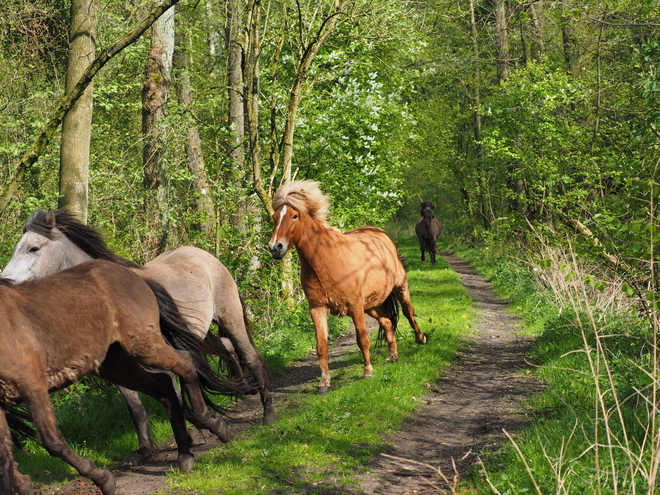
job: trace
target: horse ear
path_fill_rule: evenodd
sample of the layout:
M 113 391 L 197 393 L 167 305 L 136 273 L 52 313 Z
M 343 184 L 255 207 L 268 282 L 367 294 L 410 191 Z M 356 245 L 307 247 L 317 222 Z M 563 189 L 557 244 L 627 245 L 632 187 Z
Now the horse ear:
M 46 216 L 46 221 L 49 227 L 54 228 L 56 223 L 55 214 L 55 213 L 52 209 L 48 209 Z

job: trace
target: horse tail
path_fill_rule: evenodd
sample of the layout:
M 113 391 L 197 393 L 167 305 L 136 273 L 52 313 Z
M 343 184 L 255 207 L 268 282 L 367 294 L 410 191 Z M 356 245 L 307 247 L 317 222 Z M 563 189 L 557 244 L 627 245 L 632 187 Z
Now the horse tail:
M 32 420 L 31 415 L 25 409 L 12 406 L 4 406 L 6 420 L 11 432 L 12 441 L 20 451 L 23 449 L 23 445 L 26 440 L 38 441 L 38 436 L 35 430 L 30 423 Z
M 399 317 L 399 309 L 400 307 L 399 302 L 393 290 L 381 305 L 381 308 L 385 314 L 385 317 L 389 319 L 392 325 L 392 330 L 395 335 L 397 334 L 397 330 Z M 378 345 L 384 340 L 384 330 L 382 326 L 379 326 L 377 341 Z
M 224 360 L 231 359 L 228 353 L 217 352 L 206 342 L 198 338 L 190 329 L 186 321 L 179 311 L 175 301 L 162 285 L 150 279 L 145 280 L 156 297 L 159 307 L 161 332 L 169 345 L 178 350 L 186 351 L 191 355 L 195 365 L 205 400 L 208 406 L 218 412 L 222 410 L 209 399 L 208 394 L 235 396 L 242 396 L 251 392 L 253 388 L 242 381 L 225 379 L 212 369 L 209 360 L 209 355 L 213 354 Z

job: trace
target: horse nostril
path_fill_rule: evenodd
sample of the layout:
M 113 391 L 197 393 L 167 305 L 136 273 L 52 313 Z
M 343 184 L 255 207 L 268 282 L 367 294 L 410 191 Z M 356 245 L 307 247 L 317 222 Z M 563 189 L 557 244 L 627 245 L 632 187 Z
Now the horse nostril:
M 283 248 L 283 244 L 281 242 L 277 244 L 277 249 L 280 250 Z

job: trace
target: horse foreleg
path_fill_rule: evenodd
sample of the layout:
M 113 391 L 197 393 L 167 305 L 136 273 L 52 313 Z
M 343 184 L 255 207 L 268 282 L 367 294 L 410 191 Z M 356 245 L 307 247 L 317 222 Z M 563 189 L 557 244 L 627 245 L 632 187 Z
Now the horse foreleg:
M 401 287 L 395 287 L 395 294 L 401 306 L 402 311 L 415 333 L 415 339 L 418 344 L 426 344 L 428 339 L 428 335 L 420 330 L 415 318 L 414 311 L 411 301 L 409 290 L 407 284 Z
M 316 332 L 316 350 L 321 372 L 321 378 L 317 390 L 318 394 L 326 394 L 330 389 L 330 377 L 328 355 L 328 325 L 327 320 L 329 312 L 326 306 L 313 306 L 309 310 Z
M 355 308 L 351 314 L 355 328 L 356 334 L 356 339 L 358 346 L 362 353 L 364 365 L 363 378 L 368 378 L 373 376 L 373 368 L 370 359 L 370 340 L 366 326 L 365 315 L 363 308 Z
M 389 356 L 387 360 L 389 362 L 394 362 L 398 361 L 398 353 L 396 340 L 391 320 L 385 316 L 385 314 L 380 307 L 367 311 L 367 314 L 377 320 L 385 335 L 385 339 L 388 345 L 389 351 Z
M 92 460 L 80 456 L 71 450 L 58 429 L 51 401 L 46 386 L 35 387 L 33 383 L 29 391 L 25 393 L 25 403 L 40 434 L 43 446 L 51 455 L 62 459 L 72 466 L 82 475 L 93 481 L 99 488 L 103 495 L 110 495 L 114 494 L 116 487 L 114 478 L 109 470 L 97 468 Z
M 436 244 L 434 240 L 430 245 L 429 247 L 429 251 L 432 265 L 436 265 Z
M 149 433 L 147 413 L 141 401 L 137 392 L 118 385 L 116 386 L 124 399 L 135 427 L 138 440 L 138 449 L 130 454 L 127 459 L 127 465 L 142 465 L 144 461 L 150 457 L 153 451 L 151 439 Z

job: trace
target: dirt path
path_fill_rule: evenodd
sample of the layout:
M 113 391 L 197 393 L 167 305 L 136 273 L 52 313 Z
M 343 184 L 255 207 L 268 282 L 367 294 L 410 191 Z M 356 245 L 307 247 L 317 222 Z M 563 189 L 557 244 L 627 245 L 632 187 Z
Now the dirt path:
M 405 422 L 400 432 L 388 440 L 392 446 L 385 451 L 386 455 L 429 465 L 440 470 L 446 480 L 428 467 L 383 456 L 373 459 L 370 465 L 371 471 L 363 480 L 361 487 L 368 495 L 385 495 L 438 493 L 438 487 L 449 491 L 456 477 L 464 476 L 467 469 L 474 464 L 479 454 L 505 440 L 503 428 L 512 433 L 527 420 L 520 410 L 521 400 L 533 390 L 538 390 L 540 386 L 530 373 L 525 360 L 531 344 L 531 339 L 518 334 L 519 321 L 505 310 L 507 305 L 493 293 L 488 282 L 466 263 L 452 255 L 444 255 L 445 259 L 460 276 L 479 313 L 471 345 L 459 353 L 454 365 L 445 372 L 414 416 Z
M 402 462 L 382 455 L 370 461 L 370 473 L 361 477 L 358 490 L 340 489 L 336 493 L 378 495 L 437 493 L 439 487 L 448 488 L 439 475 L 429 468 L 411 462 L 427 464 L 440 469 L 451 483 L 455 475 L 462 476 L 483 449 L 490 448 L 503 440 L 502 428 L 514 432 L 526 419 L 520 412 L 520 401 L 531 391 L 540 387 L 525 371 L 528 367 L 524 361 L 532 340 L 517 334 L 518 321 L 505 311 L 506 306 L 491 290 L 489 284 L 466 263 L 451 255 L 444 256 L 461 278 L 480 314 L 471 345 L 460 353 L 455 363 L 431 389 L 420 409 L 403 426 L 401 431 L 387 440 L 391 445 L 384 454 L 407 460 Z M 165 478 L 176 458 L 174 443 L 166 446 L 145 465 L 138 468 L 114 470 L 121 495 L 147 495 L 159 490 L 166 490 Z M 318 377 L 318 365 L 314 355 L 295 363 L 273 384 L 275 390 L 274 399 L 277 409 L 284 410 L 293 393 L 307 387 L 313 393 Z M 239 405 L 233 413 L 232 432 L 236 435 L 261 419 L 261 407 L 257 398 L 250 398 Z M 84 495 L 101 493 L 88 480 L 80 479 L 56 488 L 32 491 L 34 495 Z M 356 346 L 352 331 L 331 346 L 330 363 L 337 363 L 339 355 L 354 351 Z M 203 436 L 193 429 L 196 439 L 194 449 L 196 455 L 217 444 L 217 439 L 207 433 Z M 452 460 L 457 464 L 457 474 L 452 465 Z

